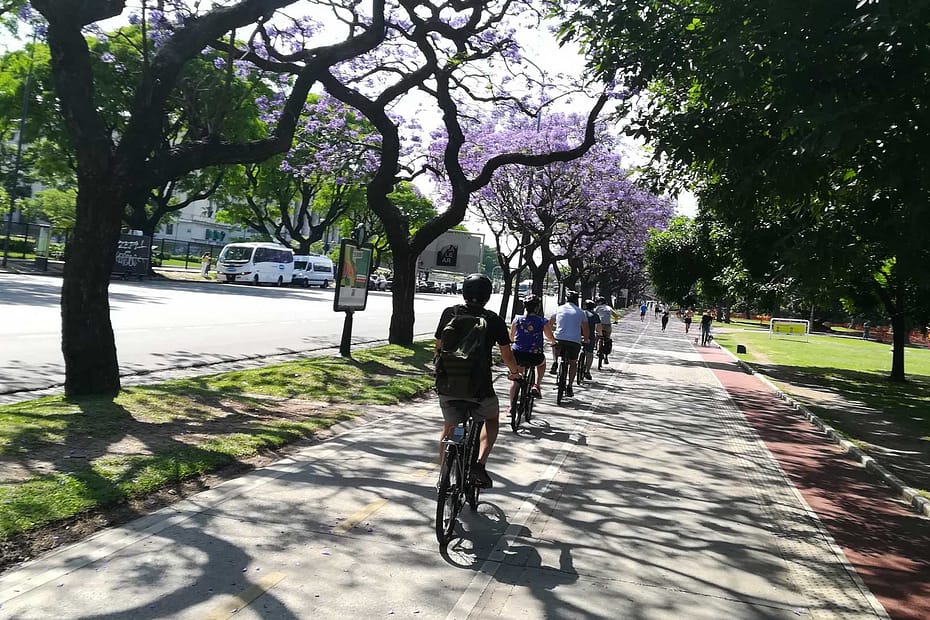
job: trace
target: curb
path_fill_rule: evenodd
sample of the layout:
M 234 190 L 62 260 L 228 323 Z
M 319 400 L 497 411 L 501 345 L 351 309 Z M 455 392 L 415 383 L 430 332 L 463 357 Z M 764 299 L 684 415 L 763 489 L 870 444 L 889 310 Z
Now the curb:
M 791 397 L 775 385 L 764 375 L 757 373 L 751 365 L 737 357 L 727 349 L 718 345 L 745 373 L 754 375 L 770 388 L 778 398 L 782 399 L 793 409 L 799 412 L 812 423 L 819 428 L 826 437 L 843 448 L 846 453 L 868 470 L 878 475 L 884 483 L 891 487 L 917 513 L 930 517 L 930 501 L 916 490 L 908 486 L 899 478 L 890 472 L 873 458 L 845 438 L 837 431 L 800 403 Z

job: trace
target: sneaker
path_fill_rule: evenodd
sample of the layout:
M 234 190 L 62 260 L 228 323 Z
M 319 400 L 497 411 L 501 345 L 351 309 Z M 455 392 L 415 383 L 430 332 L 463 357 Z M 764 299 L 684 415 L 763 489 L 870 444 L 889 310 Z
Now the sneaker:
M 475 482 L 482 488 L 493 488 L 493 482 L 488 473 L 484 464 L 480 463 L 475 463 L 473 471 L 473 482 Z
M 565 389 L 565 395 L 570 398 L 574 397 L 573 396 L 573 390 L 571 386 L 567 386 Z
M 539 386 L 533 386 L 531 389 L 531 393 L 534 398 L 541 398 L 541 390 Z
M 557 363 L 553 363 L 551 367 L 550 366 L 549 374 L 554 376 L 558 374 L 558 365 Z
M 609 361 L 607 357 L 605 356 L 603 360 L 603 364 L 605 365 L 609 365 Z
M 586 380 L 593 380 L 592 376 L 591 376 L 590 372 L 586 372 L 585 375 L 584 374 Z

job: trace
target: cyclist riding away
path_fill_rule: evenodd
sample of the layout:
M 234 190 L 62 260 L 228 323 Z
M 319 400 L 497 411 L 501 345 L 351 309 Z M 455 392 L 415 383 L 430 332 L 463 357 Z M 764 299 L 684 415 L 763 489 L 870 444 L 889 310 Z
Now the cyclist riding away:
M 595 304 L 593 300 L 586 300 L 584 304 L 585 314 L 588 327 L 588 333 L 591 335 L 597 334 L 599 330 L 600 319 L 597 313 L 594 312 Z M 583 369 L 585 379 L 592 380 L 590 372 L 594 356 L 596 337 L 591 336 L 583 346 L 583 348 L 586 354 L 585 359 L 585 366 Z
M 598 316 L 600 320 L 597 335 L 600 338 L 610 338 L 612 334 L 612 323 L 615 313 L 614 309 L 606 303 L 605 297 L 598 297 L 594 311 Z M 604 364 L 609 364 L 606 353 L 602 357 Z
M 513 341 L 512 351 L 518 365 L 522 367 L 535 367 L 534 396 L 538 398 L 541 393 L 541 381 L 546 369 L 545 364 L 546 360 L 543 345 L 544 336 L 551 345 L 556 342 L 548 319 L 542 316 L 542 299 L 534 294 L 528 294 L 523 300 L 525 314 L 515 319 L 511 325 L 510 336 Z M 511 401 L 516 389 L 516 384 L 511 382 Z
M 521 371 L 512 353 L 507 325 L 497 314 L 484 308 L 491 295 L 492 285 L 490 278 L 481 274 L 471 274 L 465 278 L 462 288 L 462 294 L 466 304 L 446 308 L 442 313 L 436 332 L 436 355 L 438 361 L 444 342 L 444 331 L 453 327 L 455 323 L 478 319 L 482 330 L 480 346 L 483 350 L 476 351 L 481 366 L 470 375 L 465 377 L 470 393 L 466 395 L 450 395 L 451 389 L 443 390 L 440 386 L 451 385 L 457 377 L 450 377 L 452 370 L 440 369 L 437 362 L 437 389 L 444 422 L 440 443 L 440 462 L 443 454 L 442 441 L 451 436 L 456 426 L 464 422 L 466 414 L 453 401 L 467 401 L 478 405 L 473 415 L 484 421 L 481 437 L 476 476 L 481 486 L 488 488 L 494 485 L 486 470 L 486 463 L 498 434 L 500 409 L 498 398 L 494 390 L 491 368 L 492 364 L 492 350 L 495 343 L 499 347 L 502 359 L 508 368 L 510 380 L 515 380 L 521 376 Z
M 573 397 L 572 384 L 577 371 L 577 360 L 582 346 L 589 338 L 588 325 L 584 312 L 578 307 L 579 295 L 578 291 L 566 291 L 566 302 L 559 306 L 556 312 L 550 319 L 556 324 L 553 332 L 557 345 L 553 347 L 554 361 L 549 374 L 558 374 L 558 361 L 560 354 L 564 353 L 569 363 L 567 384 L 565 393 L 569 397 Z

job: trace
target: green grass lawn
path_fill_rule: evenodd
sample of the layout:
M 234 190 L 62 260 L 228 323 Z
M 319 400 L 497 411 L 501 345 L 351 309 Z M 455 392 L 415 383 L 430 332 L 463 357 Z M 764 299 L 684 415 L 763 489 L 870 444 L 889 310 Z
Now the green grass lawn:
M 49 397 L 0 407 L 0 455 L 3 480 L 0 484 L 0 539 L 95 508 L 121 502 L 303 438 L 362 412 L 366 404 L 393 404 L 425 392 L 434 384 L 427 365 L 432 361 L 432 343 L 427 341 L 408 348 L 392 345 L 353 351 L 353 360 L 340 357 L 315 358 L 251 370 L 233 372 L 126 389 L 113 399 L 87 398 L 68 401 L 62 397 Z M 129 443 L 138 449 L 121 452 L 113 447 Z

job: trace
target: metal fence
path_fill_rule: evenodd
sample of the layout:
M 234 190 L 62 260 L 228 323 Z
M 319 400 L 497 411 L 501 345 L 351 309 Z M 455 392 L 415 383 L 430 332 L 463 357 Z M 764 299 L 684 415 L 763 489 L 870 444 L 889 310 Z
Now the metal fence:
M 36 224 L 19 222 L 11 222 L 3 221 L 0 225 L 0 253 L 13 258 L 24 258 L 35 253 L 36 244 L 39 236 L 40 226 Z M 50 257 L 56 259 L 62 258 L 63 254 L 65 239 L 64 235 L 56 235 L 53 229 L 49 251 Z
M 193 267 L 199 267 L 202 255 L 208 254 L 214 262 L 225 244 L 212 244 L 207 242 L 193 241 L 183 241 L 168 239 L 155 239 L 152 246 L 153 264 L 164 266 L 168 263 L 179 265 L 182 260 L 184 268 Z

